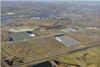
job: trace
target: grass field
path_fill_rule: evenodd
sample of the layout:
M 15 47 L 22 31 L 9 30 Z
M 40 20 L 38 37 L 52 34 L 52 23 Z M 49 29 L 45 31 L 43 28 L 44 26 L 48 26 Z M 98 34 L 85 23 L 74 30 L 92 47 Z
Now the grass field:
M 86 46 L 88 45 L 86 44 L 92 44 L 90 43 L 96 40 L 92 38 L 93 37 L 88 36 L 85 34 L 80 33 L 76 33 L 72 34 L 74 33 L 65 34 L 64 36 L 69 36 L 76 40 L 80 41 L 81 43 L 75 46 L 76 47 L 71 47 L 69 48 L 58 41 L 53 37 L 52 36 L 46 37 L 43 36 L 45 32 L 46 33 L 48 34 L 46 35 L 51 35 L 55 33 L 56 34 L 60 32 L 52 32 L 55 30 L 51 31 L 43 32 L 42 36 L 41 34 L 40 33 L 41 37 L 38 37 L 30 39 L 19 41 L 12 42 L 8 42 L 6 46 L 5 47 L 4 49 L 3 47 L 1 54 L 2 52 L 2 57 L 8 57 L 8 58 L 13 56 L 17 56 L 18 57 L 23 58 L 23 60 L 25 64 L 30 63 L 36 62 L 40 60 L 42 62 L 41 60 L 44 60 L 46 58 L 55 59 L 52 57 L 60 55 L 63 56 L 59 58 L 59 60 L 65 62 L 70 63 L 79 64 L 84 67 L 85 67 L 87 66 L 83 66 L 88 64 L 91 65 L 100 65 L 98 64 L 99 62 L 97 61 L 100 61 L 99 57 L 100 55 L 100 53 L 98 52 L 100 48 L 100 47 L 92 48 L 86 51 L 81 51 L 70 54 L 66 56 L 66 52 L 67 52 L 74 49 L 75 48 L 80 48 Z M 90 59 L 88 59 L 90 61 L 87 61 L 87 59 L 86 57 L 85 60 L 83 58 L 84 54 L 88 54 L 88 55 Z M 98 57 L 96 58 L 95 58 L 95 62 L 90 60 L 93 60 L 93 57 Z M 64 54 L 64 56 L 61 55 Z M 79 36 L 76 36 L 77 35 Z M 85 44 L 87 45 L 84 45 Z M 93 56 L 92 55 L 93 53 Z
M 23 57 L 24 58 L 24 62 L 26 63 L 34 61 L 48 57 L 49 57 L 62 53 L 62 51 L 63 51 L 68 48 L 66 47 L 61 43 L 57 41 L 52 37 L 48 37 L 50 38 L 46 38 L 32 39 L 34 40 L 30 39 L 32 40 L 23 41 L 15 42 L 7 44 L 4 50 L 8 53 L 12 55 L 9 55 L 9 58 L 11 56 Z M 8 57 L 8 56 L 5 55 L 3 51 L 2 50 L 3 55 L 2 53 L 3 57 L 5 56 Z
M 91 48 L 81 51 L 74 52 L 68 55 L 63 56 L 57 59 L 60 61 L 68 63 L 77 64 L 81 66 L 82 67 L 100 67 L 100 54 L 99 49 L 100 51 L 100 46 L 95 47 Z

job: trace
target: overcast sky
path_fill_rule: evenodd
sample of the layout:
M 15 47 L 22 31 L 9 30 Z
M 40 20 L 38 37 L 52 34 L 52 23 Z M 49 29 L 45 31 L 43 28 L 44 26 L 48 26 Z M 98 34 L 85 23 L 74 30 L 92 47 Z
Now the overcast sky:
M 3 1 L 100 1 L 100 0 L 0 0 Z

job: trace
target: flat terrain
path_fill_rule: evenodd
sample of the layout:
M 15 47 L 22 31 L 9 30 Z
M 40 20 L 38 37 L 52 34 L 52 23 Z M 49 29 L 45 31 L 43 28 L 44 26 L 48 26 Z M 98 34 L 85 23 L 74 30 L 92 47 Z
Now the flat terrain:
M 63 56 L 57 59 L 58 60 L 65 63 L 76 64 L 80 65 L 82 67 L 100 67 L 100 54 L 99 49 L 100 51 L 100 44 L 99 46 L 90 48 L 85 50 L 78 51 L 71 53 L 68 55 Z
M 95 40 L 94 39 L 90 37 L 85 37 L 88 35 L 80 33 L 79 32 L 80 36 L 79 34 L 78 38 L 82 38 L 80 39 L 80 43 L 72 47 L 68 47 L 63 44 L 55 39 L 53 36 L 45 36 L 37 37 L 29 39 L 22 40 L 18 41 L 7 42 L 7 43 L 6 45 L 2 45 L 2 57 L 11 57 L 16 56 L 20 58 L 23 58 L 24 63 L 21 64 L 23 65 L 32 64 L 41 62 L 47 60 L 53 59 L 58 57 L 69 53 L 74 51 L 83 49 L 84 48 L 91 47 L 97 45 L 98 45 L 100 40 L 99 39 Z M 73 36 L 74 39 L 79 41 L 74 35 Z M 88 39 L 88 41 L 85 41 L 85 39 L 82 39 L 84 38 Z M 72 34 L 69 35 L 68 33 L 67 37 L 68 35 L 72 37 Z M 18 64 L 14 64 L 16 65 L 20 65 L 19 62 Z
M 24 58 L 24 62 L 27 63 L 41 59 L 52 56 L 56 55 L 63 52 L 66 48 L 67 49 L 68 48 L 61 43 L 57 41 L 52 37 L 48 37 L 50 38 L 45 38 L 33 39 L 25 41 L 21 41 L 9 43 L 5 46 L 4 51 L 8 53 L 6 53 L 7 55 L 5 56 L 9 55 L 10 56 L 14 56 L 23 57 Z M 3 51 L 2 49 L 3 54 L 5 54 Z
M 2 67 L 8 67 L 9 63 L 8 64 L 4 62 L 5 60 L 9 62 L 11 63 L 12 67 L 26 67 L 29 65 L 37 64 L 46 61 L 53 61 L 56 59 L 64 63 L 81 65 L 79 66 L 84 67 L 100 67 L 100 2 L 96 1 L 75 1 L 77 2 L 71 1 L 46 1 L 2 1 L 1 4 L 1 40 L 1 55 L 2 55 L 1 59 Z M 23 34 L 19 33 L 16 34 L 16 36 L 12 36 L 17 39 L 13 41 L 8 41 L 10 36 L 9 35 L 9 31 L 15 32 L 22 31 L 27 31 L 27 29 L 31 29 L 32 33 L 36 36 L 35 37 L 31 37 L 28 35 L 24 33 Z M 59 38 L 61 38 L 63 42 L 60 41 L 55 38 L 62 34 L 64 36 Z M 67 31 L 62 31 L 62 30 L 66 30 Z M 77 41 L 78 43 L 75 42 Z M 72 46 L 67 46 L 70 45 Z M 76 44 L 74 45 L 71 44 Z M 66 66 L 69 67 L 71 66 Z

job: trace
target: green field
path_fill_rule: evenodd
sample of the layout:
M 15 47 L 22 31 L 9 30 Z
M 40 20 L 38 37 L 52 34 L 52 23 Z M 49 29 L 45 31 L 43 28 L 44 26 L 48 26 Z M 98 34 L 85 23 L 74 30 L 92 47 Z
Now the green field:
M 90 48 L 85 50 L 74 52 L 68 55 L 63 56 L 57 59 L 60 61 L 67 63 L 77 64 L 81 66 L 82 67 L 100 67 L 100 46 L 98 46 L 96 47 Z

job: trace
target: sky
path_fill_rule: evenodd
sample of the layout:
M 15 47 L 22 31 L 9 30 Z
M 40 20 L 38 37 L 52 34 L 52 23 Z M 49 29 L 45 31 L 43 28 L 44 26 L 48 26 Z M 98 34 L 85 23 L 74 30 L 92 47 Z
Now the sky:
M 100 0 L 0 0 L 3 1 L 100 1 Z

